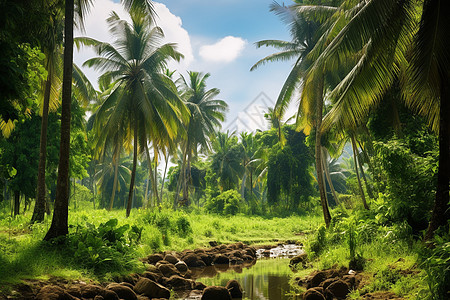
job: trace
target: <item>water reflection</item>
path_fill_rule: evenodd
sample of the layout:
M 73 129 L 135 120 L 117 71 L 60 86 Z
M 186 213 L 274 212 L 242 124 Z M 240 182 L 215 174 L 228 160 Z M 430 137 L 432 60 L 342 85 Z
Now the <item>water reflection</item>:
M 236 279 L 241 285 L 244 291 L 244 298 L 251 299 L 283 300 L 292 299 L 301 299 L 288 295 L 292 289 L 289 283 L 290 276 L 292 272 L 289 267 L 289 259 L 261 259 L 253 262 L 254 263 L 235 266 L 214 266 L 195 271 L 193 276 L 198 281 L 202 282 L 208 286 L 213 285 L 225 286 L 229 279 Z

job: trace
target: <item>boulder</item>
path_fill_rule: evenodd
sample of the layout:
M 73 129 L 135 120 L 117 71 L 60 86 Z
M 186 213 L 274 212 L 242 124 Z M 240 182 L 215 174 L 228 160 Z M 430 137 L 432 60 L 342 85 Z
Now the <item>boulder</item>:
M 223 255 L 217 255 L 214 258 L 213 263 L 214 265 L 223 264 L 227 264 L 228 266 L 229 262 L 229 258 Z
M 104 289 L 101 287 L 96 285 L 88 284 L 89 285 L 80 286 L 81 288 L 81 294 L 83 298 L 93 298 L 97 295 L 99 295 L 103 296 L 104 294 Z
M 103 294 L 102 296 L 104 300 L 119 300 L 119 297 L 114 291 L 110 290 L 104 290 Z M 97 297 L 100 295 L 95 296 Z
M 186 279 L 177 275 L 172 275 L 167 281 L 167 285 L 168 287 L 173 289 L 174 290 L 191 290 L 192 288 L 192 281 L 188 279 Z
M 203 300 L 232 300 L 231 296 L 227 288 L 219 286 L 210 286 L 206 288 L 205 288 L 203 292 L 203 294 L 201 298 Z
M 164 260 L 169 262 L 170 263 L 175 265 L 179 260 L 178 259 L 178 258 L 171 254 L 166 254 L 164 258 Z
M 157 254 L 150 255 L 147 257 L 147 261 L 151 264 L 155 264 L 160 261 L 164 259 L 164 258 L 162 254 L 156 253 Z
M 109 290 L 110 290 L 116 293 L 120 299 L 127 300 L 136 300 L 137 298 L 137 296 L 133 290 L 128 286 L 116 283 L 112 283 L 108 285 L 107 285 L 106 289 Z
M 194 282 L 193 287 L 196 290 L 204 290 L 207 286 L 201 282 Z
M 241 298 L 243 297 L 243 293 L 242 288 L 237 280 L 230 280 L 226 285 L 226 287 L 228 290 L 232 298 Z
M 323 281 L 320 285 L 323 289 L 325 289 L 334 282 L 340 279 L 338 278 L 340 277 L 335 277 L 333 278 L 329 278 Z
M 145 272 L 142 274 L 144 277 L 156 282 L 161 276 L 162 278 L 162 275 L 152 272 Z
M 138 294 L 141 294 L 150 298 L 160 298 L 169 299 L 170 297 L 170 292 L 168 289 L 161 285 L 157 283 L 146 278 L 141 278 L 136 284 L 134 287 L 134 291 Z
M 289 266 L 294 268 L 298 266 L 300 263 L 303 268 L 306 264 L 307 260 L 307 254 L 305 253 L 303 253 L 294 257 L 290 260 Z
M 326 278 L 327 280 L 327 276 L 326 272 L 320 271 L 314 275 L 308 283 L 308 288 L 311 288 L 319 286 Z
M 206 265 L 197 254 L 192 253 L 185 256 L 184 256 L 182 260 L 185 262 L 188 267 L 202 267 L 206 266 Z
M 335 298 L 340 299 L 345 299 L 346 297 L 350 292 L 349 286 L 348 285 L 345 281 L 341 280 L 337 280 L 329 285 L 326 289 L 326 291 L 330 292 Z
M 347 283 L 350 288 L 354 288 L 356 284 L 356 277 L 353 273 L 352 275 L 345 275 L 343 276 L 343 280 Z
M 42 287 L 36 297 L 37 300 L 74 300 L 78 298 L 76 298 L 66 292 L 60 287 L 51 285 L 47 285 L 47 286 Z
M 303 295 L 303 300 L 326 300 L 326 299 L 323 294 L 318 291 L 319 290 L 313 289 L 308 289 Z
M 213 262 L 214 256 L 210 254 L 202 253 L 198 255 L 205 264 L 207 266 L 211 266 Z
M 175 265 L 176 269 L 180 272 L 182 273 L 186 273 L 188 271 L 188 267 L 184 261 L 178 261 Z
M 178 270 L 174 265 L 170 264 L 162 264 L 158 266 L 158 268 L 165 277 L 169 277 L 173 275 L 180 275 L 179 271 Z

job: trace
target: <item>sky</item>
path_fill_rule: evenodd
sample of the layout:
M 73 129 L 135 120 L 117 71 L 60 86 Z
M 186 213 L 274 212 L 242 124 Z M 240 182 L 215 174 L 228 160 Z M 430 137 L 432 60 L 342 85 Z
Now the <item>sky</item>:
M 266 39 L 290 40 L 288 29 L 278 16 L 268 10 L 273 0 L 162 0 L 154 3 L 158 16 L 156 21 L 165 33 L 165 43 L 177 43 L 177 49 L 186 56 L 181 63 L 170 62 L 169 68 L 186 76 L 186 70 L 210 73 L 207 83 L 208 88 L 218 88 L 221 92 L 218 98 L 227 101 L 229 108 L 222 130 L 251 131 L 268 128 L 263 116 L 269 106 L 273 106 L 284 81 L 288 74 L 293 62 L 279 62 L 267 64 L 250 73 L 250 67 L 260 59 L 274 52 L 274 48 L 255 48 L 255 42 Z M 96 0 L 85 22 L 85 32 L 76 32 L 74 36 L 88 36 L 104 42 L 111 42 L 115 39 L 108 33 L 106 19 L 113 10 L 122 18 L 129 20 L 126 13 L 118 1 L 108 0 Z M 74 62 L 80 66 L 88 59 L 95 56 L 94 51 L 87 49 L 74 52 Z M 91 69 L 82 68 L 94 85 L 99 74 Z

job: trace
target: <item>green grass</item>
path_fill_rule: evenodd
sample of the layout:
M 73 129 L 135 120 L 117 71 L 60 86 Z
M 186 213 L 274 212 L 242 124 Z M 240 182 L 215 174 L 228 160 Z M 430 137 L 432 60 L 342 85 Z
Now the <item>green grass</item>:
M 126 225 L 135 225 L 143 230 L 139 243 L 129 243 L 127 238 L 122 242 L 126 253 L 131 263 L 119 271 L 109 262 L 104 265 L 100 262 L 102 268 L 96 268 L 96 262 L 88 264 L 73 257 L 77 245 L 63 246 L 41 242 L 52 220 L 47 216 L 44 222 L 30 227 L 28 223 L 31 217 L 31 209 L 27 214 L 11 218 L 7 212 L 0 210 L 0 282 L 15 283 L 23 279 L 47 279 L 51 277 L 62 277 L 67 279 L 100 280 L 107 280 L 121 273 L 139 272 L 143 270 L 143 266 L 138 259 L 157 251 L 172 250 L 178 251 L 209 246 L 209 241 L 216 241 L 220 243 L 229 243 L 241 241 L 251 244 L 261 244 L 303 238 L 297 234 L 311 231 L 319 225 L 322 220 L 320 216 L 277 218 L 239 215 L 233 216 L 223 216 L 204 213 L 200 211 L 191 212 L 164 210 L 160 212 L 151 210 L 132 210 L 130 218 L 126 218 L 124 210 L 105 211 L 105 210 L 79 209 L 75 212 L 72 207 L 69 213 L 69 233 L 81 232 L 91 224 L 96 228 L 113 218 L 118 220 L 117 228 Z M 111 261 L 124 262 L 113 255 Z M 96 258 L 90 257 L 91 261 Z M 78 207 L 82 207 L 81 202 Z

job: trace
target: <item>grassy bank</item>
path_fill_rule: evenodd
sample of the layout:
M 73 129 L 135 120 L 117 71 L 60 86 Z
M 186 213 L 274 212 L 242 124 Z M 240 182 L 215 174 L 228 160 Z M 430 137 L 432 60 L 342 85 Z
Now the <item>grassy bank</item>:
M 190 249 L 208 246 L 210 241 L 221 243 L 229 243 L 240 241 L 250 244 L 272 243 L 279 240 L 297 239 L 306 232 L 314 230 L 322 221 L 321 216 L 311 216 L 305 217 L 293 216 L 285 218 L 250 216 L 239 215 L 235 216 L 223 216 L 194 211 L 190 212 L 165 210 L 160 211 L 142 210 L 133 210 L 130 218 L 125 218 L 125 212 L 121 211 L 91 210 L 71 211 L 69 215 L 70 233 L 65 242 L 57 241 L 51 243 L 41 242 L 51 222 L 48 216 L 43 223 L 29 227 L 30 213 L 12 218 L 4 211 L 0 219 L 0 282 L 14 283 L 22 279 L 47 279 L 54 276 L 70 279 L 99 280 L 107 280 L 119 274 L 143 271 L 143 266 L 138 259 L 157 251 Z

